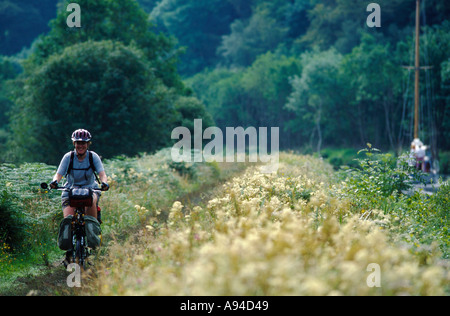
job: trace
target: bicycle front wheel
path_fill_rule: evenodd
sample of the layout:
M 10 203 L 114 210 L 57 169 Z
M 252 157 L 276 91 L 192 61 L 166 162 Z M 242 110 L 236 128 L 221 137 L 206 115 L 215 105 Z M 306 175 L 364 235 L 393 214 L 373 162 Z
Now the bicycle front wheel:
M 78 264 L 83 268 L 81 269 L 86 269 L 86 250 L 81 240 L 77 240 L 76 247 L 76 263 Z

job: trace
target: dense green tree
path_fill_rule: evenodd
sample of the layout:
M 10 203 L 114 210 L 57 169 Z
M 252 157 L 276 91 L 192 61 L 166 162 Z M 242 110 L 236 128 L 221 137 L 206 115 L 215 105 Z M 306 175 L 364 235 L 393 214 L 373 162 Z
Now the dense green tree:
M 354 46 L 359 45 L 360 33 L 378 33 L 389 34 L 389 40 L 394 41 L 401 40 L 407 34 L 398 30 L 409 26 L 408 30 L 412 30 L 414 26 L 415 1 L 403 0 L 380 0 L 375 2 L 382 8 L 381 23 L 381 28 L 369 28 L 366 24 L 367 17 L 370 13 L 366 11 L 367 6 L 370 2 L 362 0 L 349 1 L 345 0 L 312 0 L 312 9 L 308 11 L 308 15 L 310 22 L 307 32 L 296 40 L 296 47 L 301 51 L 305 49 L 317 46 L 324 50 L 326 50 L 333 46 L 341 53 L 349 53 Z
M 13 78 L 17 75 L 17 66 L 11 61 L 7 58 L 0 56 L 0 129 L 4 128 L 8 121 L 7 115 L 6 115 L 9 110 L 11 106 L 11 102 L 8 98 L 6 88 L 7 83 L 6 81 Z
M 198 99 L 194 97 L 190 96 L 180 96 L 174 101 L 174 105 L 178 115 L 177 122 L 177 126 L 181 126 L 186 127 L 190 130 L 193 135 L 194 131 L 194 119 L 202 119 L 202 123 L 203 129 L 210 127 L 214 125 L 214 121 L 211 115 L 207 112 L 204 104 Z
M 421 71 L 421 92 L 423 107 L 422 120 L 424 135 L 432 146 L 440 150 L 450 147 L 450 83 L 448 80 L 448 66 L 450 55 L 450 21 L 446 19 L 443 23 L 425 27 L 421 36 L 421 65 L 426 65 L 434 67 L 427 71 Z
M 427 25 L 431 25 L 440 24 L 444 21 L 449 19 L 450 15 L 450 2 L 443 0 L 422 0 L 422 23 Z
M 241 97 L 243 90 L 241 86 L 240 81 L 242 74 L 240 71 L 233 71 L 223 68 L 216 68 L 210 71 L 206 70 L 188 79 L 187 84 L 191 86 L 198 98 L 204 102 L 208 111 L 213 117 L 217 125 L 222 128 L 229 126 L 238 126 L 244 122 L 248 122 L 249 118 L 245 110 Z
M 57 0 L 42 0 L 38 1 L 30 0 L 23 0 L 19 1 L 9 0 L 0 0 L 0 54 L 5 55 L 12 55 L 18 53 L 25 47 L 29 47 L 37 36 L 49 30 L 48 21 L 56 16 L 56 6 Z
M 153 12 L 152 11 L 155 7 L 160 1 L 161 0 L 138 0 L 138 2 L 144 10 L 145 12 L 149 13 Z
M 292 90 L 289 79 L 293 76 L 301 73 L 302 66 L 297 58 L 284 56 L 269 52 L 259 56 L 253 64 L 244 72 L 240 83 L 244 91 L 242 98 L 245 100 L 245 110 L 252 119 L 252 125 L 256 127 L 280 127 L 281 136 L 280 143 L 281 148 L 288 148 L 296 144 L 296 137 L 286 127 L 286 123 L 293 117 L 292 113 L 284 108 L 285 103 Z M 245 122 L 240 123 L 245 125 Z
M 51 32 L 35 41 L 32 58 L 27 61 L 24 78 L 32 76 L 45 65 L 49 56 L 61 54 L 65 48 L 87 41 L 113 40 L 138 49 L 157 79 L 161 79 L 164 85 L 157 85 L 160 97 L 159 102 L 169 108 L 175 106 L 177 113 L 176 124 L 190 124 L 191 119 L 183 114 L 202 115 L 202 103 L 189 95 L 178 74 L 177 66 L 184 76 L 195 75 L 187 81 L 202 100 L 218 126 L 280 126 L 282 133 L 281 141 L 286 146 L 303 144 L 312 138 L 317 146 L 319 126 L 324 144 L 360 146 L 370 142 L 383 149 L 396 149 L 409 143 L 411 135 L 414 72 L 400 67 L 414 64 L 414 44 L 415 0 L 376 0 L 381 8 L 381 28 L 370 28 L 366 25 L 368 1 L 359 0 L 202 0 L 198 1 L 178 0 L 78 0 L 82 10 L 82 27 L 70 29 L 66 24 L 68 1 L 62 0 L 57 18 L 51 22 Z M 421 138 L 435 148 L 450 148 L 449 103 L 449 22 L 450 2 L 442 0 L 421 0 L 421 65 L 432 65 L 432 69 L 421 71 Z M 341 58 L 338 68 L 323 78 L 337 83 L 337 91 L 324 90 L 322 95 L 318 87 L 328 86 L 329 82 L 317 79 L 316 90 L 303 91 L 312 98 L 303 102 L 303 113 L 282 108 L 294 89 L 288 78 L 297 75 L 292 83 L 306 75 L 313 78 L 305 63 L 311 62 L 318 64 L 322 54 L 334 50 Z M 33 26 L 50 6 L 51 0 L 41 1 L 39 7 L 30 0 L 25 0 L 19 5 L 10 0 L 0 0 L 0 17 L 7 12 L 0 25 L 9 25 L 8 35 L 21 24 L 10 18 L 26 16 L 21 33 Z M 319 124 L 315 123 L 319 99 L 324 100 L 325 108 Z M 165 35 L 155 34 L 155 30 L 164 31 Z M 0 32 L 0 44 L 4 32 Z
M 308 13 L 311 8 L 311 1 L 307 0 L 294 0 L 286 9 L 284 14 L 286 19 L 285 23 L 289 30 L 288 35 L 289 37 L 294 39 L 299 37 L 306 33 L 310 24 L 309 14 Z
M 283 107 L 292 90 L 289 80 L 290 77 L 301 72 L 301 66 L 297 58 L 278 55 L 270 52 L 258 57 L 256 61 L 249 68 L 238 70 L 216 69 L 198 74 L 187 81 L 198 96 L 203 101 L 219 127 L 224 128 L 228 126 L 280 127 L 283 134 L 279 145 L 285 148 L 295 144 L 295 138 L 285 125 L 289 118 L 294 115 Z
M 409 144 L 411 137 L 412 108 L 414 101 L 414 73 L 401 67 L 414 64 L 414 40 L 415 2 L 406 0 L 378 1 L 381 7 L 381 28 L 369 28 L 365 22 L 369 14 L 366 10 L 368 3 L 363 1 L 327 0 L 308 0 L 276 1 L 254 0 L 251 15 L 246 18 L 239 18 L 232 22 L 229 34 L 223 36 L 218 52 L 221 57 L 219 65 L 229 67 L 216 70 L 209 70 L 194 77 L 192 81 L 194 89 L 204 101 L 218 123 L 222 125 L 230 124 L 253 125 L 263 124 L 277 115 L 273 111 L 277 102 L 269 102 L 268 92 L 282 76 L 277 75 L 269 76 L 263 71 L 256 71 L 259 58 L 269 51 L 297 58 L 307 50 L 316 47 L 310 60 L 298 60 L 303 67 L 317 56 L 333 47 L 343 58 L 335 71 L 317 79 L 317 91 L 303 90 L 311 99 L 303 102 L 303 113 L 292 111 L 290 117 L 279 111 L 278 116 L 285 118 L 279 125 L 288 129 L 290 137 L 299 130 L 298 138 L 305 140 L 312 138 L 317 146 L 320 128 L 324 145 L 364 146 L 368 141 L 376 144 L 379 148 L 396 150 Z M 421 64 L 434 66 L 431 70 L 421 72 L 421 131 L 423 139 L 434 147 L 448 148 L 448 112 L 448 86 L 445 82 L 448 57 L 448 22 L 430 28 L 430 24 L 441 23 L 450 5 L 440 0 L 422 1 L 421 12 L 421 55 Z M 326 111 L 321 112 L 318 105 L 320 100 L 324 101 Z M 335 81 L 336 87 L 323 88 L 330 84 L 326 80 Z M 282 96 L 284 92 L 280 91 L 274 95 Z M 306 74 L 299 73 L 297 80 Z M 321 123 L 317 124 L 320 112 Z M 289 74 L 282 81 L 287 82 Z M 273 60 L 274 67 L 279 66 Z
M 13 84 L 12 80 L 22 71 L 22 69 L 18 62 L 14 58 L 8 57 L 0 56 L 0 163 L 8 160 L 5 143 L 6 144 L 9 135 L 8 130 L 8 125 L 9 121 L 8 114 L 13 104 L 13 103 L 10 99 L 9 91 L 10 91 Z
M 304 143 L 309 138 L 311 145 L 315 142 L 317 151 L 320 152 L 322 144 L 328 136 L 339 130 L 339 121 L 346 118 L 338 114 L 334 115 L 339 107 L 341 88 L 341 83 L 339 80 L 339 70 L 342 56 L 333 49 L 328 51 L 322 52 L 315 51 L 304 53 L 301 57 L 303 68 L 301 75 L 293 77 L 292 82 L 293 91 L 286 104 L 286 108 L 292 110 L 297 114 L 297 118 L 291 124 L 292 129 L 296 125 L 296 130 Z
M 145 151 L 152 151 L 169 143 L 171 129 L 175 125 L 177 116 L 174 106 L 168 102 L 171 93 L 156 76 L 140 50 L 134 47 L 126 46 L 119 42 L 108 41 L 94 42 L 89 41 L 68 47 L 62 53 L 51 57 L 24 80 L 16 90 L 16 102 L 11 119 L 11 128 L 15 136 L 10 144 L 18 158 L 24 160 L 41 161 L 54 164 L 58 162 L 62 154 L 70 148 L 70 136 L 72 131 L 79 128 L 86 128 L 94 134 L 93 142 L 100 153 L 106 157 L 110 157 L 120 154 L 133 154 Z
M 223 37 L 221 46 L 218 49 L 218 53 L 222 55 L 228 65 L 235 66 L 250 66 L 258 56 L 268 51 L 274 50 L 281 42 L 284 38 L 287 32 L 287 28 L 280 26 L 275 19 L 271 18 L 267 9 L 259 9 L 247 20 L 237 20 L 231 24 L 231 33 Z
M 401 64 L 397 64 L 393 57 L 393 51 L 389 44 L 371 35 L 365 34 L 360 45 L 354 48 L 351 53 L 346 55 L 342 66 L 349 84 L 348 88 L 352 89 L 352 96 L 348 101 L 348 106 L 353 109 L 350 119 L 354 122 L 353 128 L 359 137 L 359 144 L 371 142 L 380 147 L 382 143 L 389 144 L 388 149 L 398 149 L 400 140 L 398 136 L 402 118 L 402 80 L 403 72 L 401 68 Z
M 0 56 L 0 82 L 11 79 L 15 78 L 22 70 L 21 66 L 20 65 L 15 59 L 6 57 L 4 56 Z
M 191 75 L 205 68 L 217 64 L 216 50 L 221 41 L 221 37 L 229 32 L 229 26 L 238 16 L 237 8 L 244 4 L 236 1 L 210 0 L 198 0 L 194 1 L 186 0 L 162 0 L 152 11 L 151 17 L 158 26 L 163 30 L 174 36 L 178 39 L 180 45 L 186 49 L 186 53 L 182 56 L 179 68 L 183 74 Z M 247 11 L 242 8 L 241 13 Z
M 28 63 L 29 67 L 42 64 L 51 55 L 61 53 L 63 49 L 69 46 L 87 41 L 113 40 L 122 42 L 126 45 L 133 43 L 142 51 L 155 70 L 155 74 L 168 86 L 182 90 L 183 86 L 176 68 L 179 52 L 175 49 L 173 40 L 164 35 L 153 32 L 153 25 L 148 21 L 148 16 L 135 0 L 78 0 L 81 10 L 81 28 L 71 28 L 67 26 L 67 18 L 70 13 L 66 11 L 67 5 L 72 1 L 66 0 L 61 3 L 57 17 L 50 22 L 51 30 L 47 35 L 41 36 L 35 50 Z
M 70 148 L 69 135 L 75 128 L 88 128 L 94 135 L 95 148 L 106 157 L 122 154 L 131 155 L 145 151 L 152 151 L 170 144 L 171 130 L 183 122 L 200 118 L 209 118 L 202 104 L 192 97 L 185 97 L 190 93 L 185 88 L 176 70 L 178 50 L 173 48 L 173 40 L 161 34 L 155 34 L 146 14 L 135 0 L 114 1 L 110 0 L 78 0 L 81 10 L 81 27 L 68 28 L 66 21 L 69 14 L 65 9 L 69 1 L 62 1 L 57 17 L 51 21 L 51 31 L 37 42 L 32 54 L 24 63 L 25 71 L 15 82 L 10 123 L 11 136 L 8 145 L 8 153 L 18 161 L 41 161 L 54 164 L 58 162 L 62 153 Z

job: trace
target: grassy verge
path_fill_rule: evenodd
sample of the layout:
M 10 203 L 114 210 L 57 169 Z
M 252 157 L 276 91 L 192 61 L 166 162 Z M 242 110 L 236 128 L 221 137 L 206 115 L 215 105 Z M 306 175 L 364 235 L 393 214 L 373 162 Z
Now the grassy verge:
M 390 218 L 393 225 L 388 228 L 395 233 L 397 238 L 408 243 L 419 253 L 422 245 L 428 246 L 433 244 L 439 247 L 443 258 L 450 259 L 450 239 L 448 231 L 450 224 L 449 220 L 450 200 L 450 184 L 441 181 L 440 189 L 431 196 L 418 192 L 406 194 L 414 184 L 422 179 L 423 174 L 408 165 L 408 159 L 407 155 L 397 158 L 390 154 L 383 154 L 371 147 L 362 151 L 358 160 L 359 167 L 341 172 L 338 178 L 343 180 L 341 187 L 343 196 L 352 200 L 351 210 L 357 213 L 365 213 L 366 218 L 373 209 Z
M 39 190 L 39 183 L 53 176 L 54 168 L 43 164 L 25 164 L 19 167 L 12 165 L 0 165 L 0 172 L 0 280 L 0 293 L 8 292 L 16 279 L 25 275 L 36 275 L 58 257 L 58 251 L 54 240 L 57 224 L 61 216 L 58 207 L 59 203 L 58 198 L 49 196 Z
M 330 164 L 314 157 L 284 153 L 280 155 L 280 167 L 276 174 L 260 174 L 255 166 L 243 171 L 249 164 L 174 164 L 170 158 L 170 150 L 163 150 L 154 155 L 143 155 L 138 158 L 121 157 L 104 162 L 110 178 L 111 190 L 102 196 L 104 247 L 90 276 L 84 277 L 82 292 L 70 292 L 62 281 L 49 292 L 38 287 L 48 287 L 48 277 L 38 278 L 61 253 L 56 247 L 57 226 L 61 217 L 59 194 L 44 194 L 37 189 L 39 182 L 50 179 L 56 168 L 38 164 L 26 165 L 19 167 L 3 166 L 0 179 L 3 190 L 1 202 L 17 225 L 14 238 L 4 238 L 0 255 L 0 294 L 11 294 L 20 279 L 28 276 L 38 293 L 61 294 L 126 295 L 306 295 L 313 294 L 336 295 L 399 295 L 403 294 L 424 295 L 449 293 L 448 227 L 449 185 L 444 185 L 432 198 L 418 193 L 411 196 L 401 194 L 394 188 L 403 188 L 402 169 L 396 166 L 391 157 L 382 155 L 369 164 L 361 158 L 362 167 L 338 174 Z M 369 264 L 377 264 L 381 270 L 381 287 L 369 287 L 367 281 Z
M 444 259 L 438 243 L 403 238 L 402 234 L 415 221 L 410 221 L 408 213 L 389 213 L 376 208 L 363 209 L 359 203 L 364 199 L 360 194 L 357 202 L 351 192 L 353 187 L 341 182 L 330 165 L 309 156 L 282 154 L 280 168 L 276 174 L 260 174 L 256 168 L 250 168 L 242 175 L 228 182 L 219 190 L 211 191 L 205 202 L 183 205 L 182 201 L 173 202 L 166 221 L 161 223 L 157 212 L 150 214 L 146 226 L 126 242 L 111 245 L 108 253 L 87 286 L 90 293 L 96 295 L 405 295 L 445 295 L 449 282 L 448 259 Z M 381 280 L 379 286 L 373 286 L 369 267 L 379 267 Z M 136 209 L 145 211 L 146 207 L 137 205 Z
M 52 274 L 52 264 L 62 259 L 62 253 L 56 245 L 56 240 L 59 224 L 62 219 L 60 204 L 60 194 L 56 192 L 42 192 L 39 188 L 39 184 L 52 178 L 57 167 L 41 164 L 27 164 L 20 166 L 2 165 L 0 177 L 0 213 L 2 225 L 0 229 L 0 294 L 24 294 L 22 280 L 39 279 L 40 274 Z M 171 203 L 175 200 L 217 184 L 245 168 L 245 164 L 217 164 L 213 163 L 199 164 L 173 163 L 170 156 L 170 149 L 165 149 L 153 155 L 143 155 L 137 158 L 119 157 L 104 162 L 111 187 L 109 192 L 104 193 L 101 201 L 103 225 L 102 224 L 104 246 L 113 240 L 124 240 L 146 222 L 149 215 L 158 213 L 161 221 L 167 218 Z M 34 287 L 39 287 L 39 282 L 32 282 Z M 136 204 L 143 207 L 137 209 Z M 104 253 L 107 247 L 102 247 Z

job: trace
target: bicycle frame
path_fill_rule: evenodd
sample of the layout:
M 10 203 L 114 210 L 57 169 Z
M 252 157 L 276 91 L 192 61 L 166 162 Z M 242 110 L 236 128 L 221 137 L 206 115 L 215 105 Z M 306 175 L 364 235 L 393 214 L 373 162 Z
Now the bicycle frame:
M 68 250 L 72 255 L 69 263 L 75 263 L 80 265 L 84 269 L 86 269 L 87 258 L 90 254 L 86 239 L 85 222 L 84 218 L 85 214 L 85 206 L 75 208 L 75 213 L 72 220 L 72 250 Z M 72 189 L 64 188 L 55 188 L 55 190 L 68 192 Z M 45 183 L 41 183 L 41 188 L 46 190 L 49 189 L 48 185 Z M 103 190 L 96 190 L 92 190 L 101 192 Z
M 89 253 L 87 247 L 86 242 L 86 238 L 85 225 L 84 218 L 85 212 L 84 208 L 76 208 L 75 212 L 75 216 L 73 217 L 72 224 L 72 259 L 73 263 L 78 263 L 84 270 L 86 267 L 86 259 Z

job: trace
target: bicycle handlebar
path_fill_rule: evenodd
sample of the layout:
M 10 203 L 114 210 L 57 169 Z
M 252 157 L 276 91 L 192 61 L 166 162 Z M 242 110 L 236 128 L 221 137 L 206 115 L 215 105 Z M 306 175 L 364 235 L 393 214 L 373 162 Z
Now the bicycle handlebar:
M 47 190 L 51 190 L 53 189 L 46 183 L 44 182 L 40 185 L 42 189 Z M 68 192 L 71 189 L 69 188 L 61 187 L 57 187 L 52 190 L 64 191 Z M 98 191 L 102 192 L 103 191 L 108 191 L 106 190 L 100 189 L 96 189 L 90 188 L 94 191 Z

